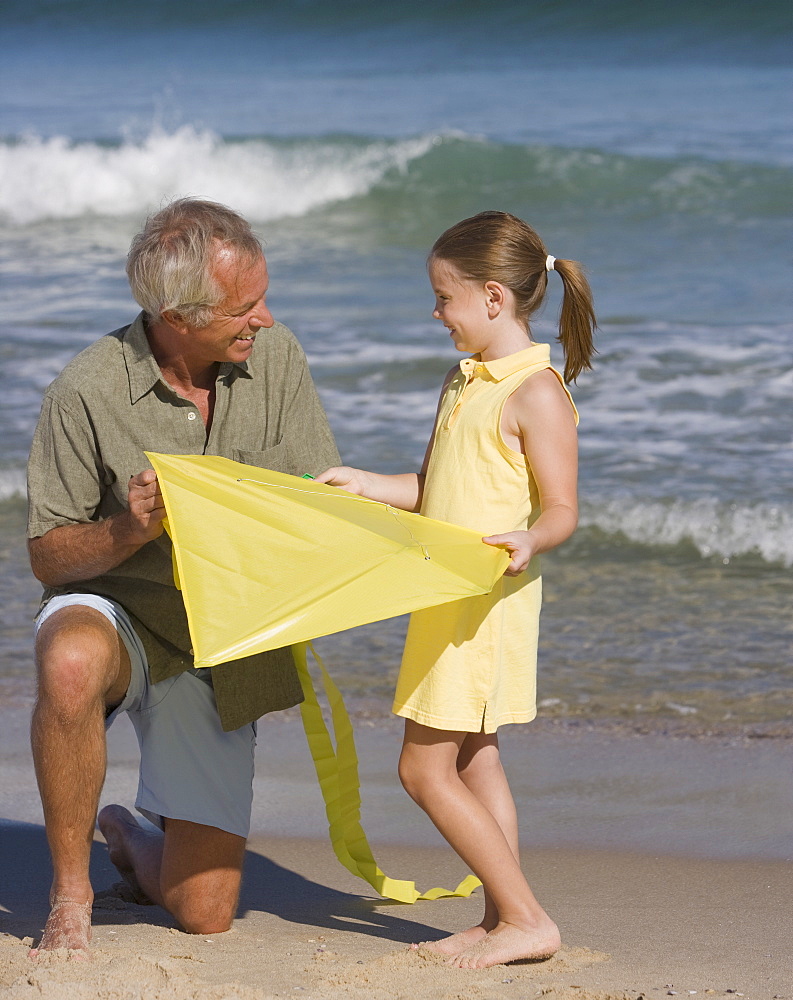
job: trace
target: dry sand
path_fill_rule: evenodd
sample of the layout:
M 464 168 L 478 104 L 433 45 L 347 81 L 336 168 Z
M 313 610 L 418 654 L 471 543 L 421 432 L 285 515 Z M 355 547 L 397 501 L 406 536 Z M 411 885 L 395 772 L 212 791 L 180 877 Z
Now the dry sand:
M 76 962 L 56 953 L 31 962 L 26 953 L 46 920 L 50 867 L 25 736 L 27 712 L 0 713 L 0 996 L 15 1000 L 266 1000 L 275 996 L 320 1000 L 568 1000 L 658 1000 L 670 996 L 793 1000 L 793 790 L 790 740 L 723 741 L 544 732 L 540 726 L 510 738 L 508 761 L 526 838 L 523 865 L 536 893 L 563 930 L 562 952 L 548 961 L 461 971 L 409 951 L 408 944 L 469 926 L 480 917 L 481 896 L 404 905 L 382 902 L 337 863 L 325 836 L 321 804 L 297 719 L 261 727 L 255 807 L 239 915 L 231 931 L 208 938 L 186 935 L 158 907 L 140 907 L 111 893 L 96 901 L 92 962 Z M 358 721 L 365 822 L 380 865 L 393 877 L 414 879 L 421 888 L 455 885 L 465 871 L 399 787 L 394 772 L 399 727 L 383 721 L 370 727 Z M 135 792 L 135 740 L 121 726 L 111 738 L 109 774 L 103 801 L 131 802 Z M 118 879 L 98 836 L 92 856 L 92 881 L 99 891 Z
M 679 997 L 745 997 L 751 1000 L 793 997 L 793 866 L 784 862 L 708 861 L 599 852 L 546 850 L 528 853 L 523 861 L 536 890 L 563 928 L 565 945 L 553 959 L 476 971 L 458 970 L 408 951 L 407 944 L 462 927 L 476 920 L 482 903 L 477 897 L 406 905 L 384 904 L 366 896 L 365 887 L 336 864 L 327 842 L 289 839 L 251 843 L 240 915 L 231 931 L 207 938 L 180 933 L 160 908 L 138 906 L 111 895 L 99 900 L 94 912 L 93 960 L 86 964 L 56 953 L 31 963 L 26 949 L 46 918 L 46 848 L 41 827 L 16 824 L 3 827 L 6 914 L 0 944 L 0 992 L 10 1000 L 209 1000 L 299 997 L 308 1000 L 521 1000 L 537 997 L 589 1000 Z M 387 870 L 426 885 L 452 883 L 462 871 L 447 849 L 392 847 L 378 853 Z M 94 845 L 96 883 L 113 878 L 100 843 Z

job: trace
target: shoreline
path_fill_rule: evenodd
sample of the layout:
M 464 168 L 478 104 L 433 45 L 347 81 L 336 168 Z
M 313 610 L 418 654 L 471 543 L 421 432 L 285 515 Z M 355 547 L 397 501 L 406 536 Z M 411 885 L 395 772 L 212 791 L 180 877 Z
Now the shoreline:
M 533 848 L 601 849 L 706 859 L 793 860 L 793 746 L 788 738 L 702 735 L 671 731 L 644 733 L 619 727 L 561 725 L 547 719 L 544 723 L 504 727 L 500 735 L 502 756 L 517 807 L 522 841 Z M 297 708 L 259 720 L 251 837 L 326 837 L 328 820 Z M 390 715 L 380 718 L 353 716 L 361 785 L 362 822 L 377 859 L 379 845 L 438 846 L 445 844 L 426 816 L 407 798 L 396 776 L 403 722 Z M 0 709 L 0 822 L 42 823 L 42 817 L 28 741 L 28 711 Z M 99 806 L 117 801 L 133 809 L 137 786 L 138 748 L 132 725 L 125 716 L 115 723 L 108 734 L 108 773 Z
M 736 717 L 718 720 L 703 718 L 694 713 L 676 713 L 659 711 L 651 713 L 586 715 L 582 713 L 553 713 L 545 706 L 541 706 L 537 717 L 529 723 L 505 726 L 499 731 L 502 735 L 514 731 L 530 732 L 542 735 L 565 734 L 573 738 L 589 734 L 617 739 L 629 739 L 637 737 L 660 737 L 672 740 L 719 741 L 731 744 L 793 741 L 793 717 L 753 721 Z M 23 676 L 0 678 L 0 725 L 19 715 L 28 721 L 34 702 L 33 662 Z M 402 721 L 390 711 L 390 699 L 379 695 L 369 696 L 342 692 L 349 715 L 356 728 L 402 726 Z M 291 724 L 298 713 L 296 708 L 278 712 L 266 717 L 267 725 Z
M 538 717 L 532 725 L 537 731 L 586 731 L 755 740 L 793 737 L 793 714 L 790 701 L 791 674 L 790 575 L 778 566 L 760 567 L 744 562 L 722 566 L 674 552 L 649 551 L 638 565 L 632 555 L 605 539 L 596 547 L 575 538 L 561 551 L 544 557 L 544 593 L 538 669 Z M 5 611 L 0 644 L 0 713 L 13 706 L 26 713 L 33 699 L 32 624 L 42 589 L 31 573 L 24 543 L 26 506 L 20 501 L 0 504 L 0 595 Z M 315 645 L 356 720 L 390 720 L 390 706 L 404 643 L 407 615 L 320 638 Z

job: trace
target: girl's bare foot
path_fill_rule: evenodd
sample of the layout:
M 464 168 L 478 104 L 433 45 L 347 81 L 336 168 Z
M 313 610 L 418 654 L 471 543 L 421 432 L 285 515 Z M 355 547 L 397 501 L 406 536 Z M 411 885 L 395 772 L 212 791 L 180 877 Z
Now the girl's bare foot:
M 538 960 L 550 958 L 562 946 L 558 929 L 549 917 L 538 926 L 521 926 L 501 921 L 495 928 L 465 951 L 449 959 L 449 963 L 460 968 L 479 969 L 518 960 Z
M 484 938 L 488 932 L 484 925 L 480 924 L 465 930 L 434 941 L 422 942 L 418 944 L 411 944 L 411 950 L 425 951 L 446 956 L 454 956 L 460 954 Z
M 63 895 L 53 894 L 50 899 L 51 908 L 40 943 L 29 951 L 29 958 L 37 958 L 40 952 L 58 949 L 68 949 L 70 953 L 69 958 L 76 960 L 86 960 L 90 958 L 89 945 L 91 934 L 91 917 L 92 903 L 76 900 Z

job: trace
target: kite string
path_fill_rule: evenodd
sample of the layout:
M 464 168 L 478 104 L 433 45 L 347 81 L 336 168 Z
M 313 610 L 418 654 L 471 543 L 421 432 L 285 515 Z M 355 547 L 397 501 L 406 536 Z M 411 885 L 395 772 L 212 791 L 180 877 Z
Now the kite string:
M 398 524 L 408 532 L 414 544 L 421 548 L 421 549 L 424 554 L 425 561 L 429 561 L 431 557 L 425 545 L 416 539 L 409 526 L 405 524 L 400 520 L 398 512 L 392 506 L 385 504 L 387 508 L 394 516 Z
M 409 526 L 403 523 L 400 519 L 398 511 L 390 505 L 361 496 L 344 492 L 343 494 L 323 493 L 326 497 L 341 499 L 351 499 L 384 507 L 391 512 L 400 526 L 408 532 L 413 543 L 421 549 L 426 561 L 430 561 L 431 557 L 426 546 L 415 537 Z M 246 482 L 271 488 L 287 490 L 311 495 L 314 491 L 278 484 L 266 483 L 248 478 L 237 478 L 236 483 Z
M 300 489 L 296 487 L 287 486 L 282 484 L 268 483 L 248 478 L 237 478 L 235 482 L 248 482 L 274 489 L 280 489 L 303 493 L 304 494 L 312 494 L 314 491 L 307 489 Z M 389 505 L 361 496 L 345 492 L 340 494 L 328 493 L 322 495 L 334 498 L 343 499 L 351 499 L 362 502 L 384 506 Z

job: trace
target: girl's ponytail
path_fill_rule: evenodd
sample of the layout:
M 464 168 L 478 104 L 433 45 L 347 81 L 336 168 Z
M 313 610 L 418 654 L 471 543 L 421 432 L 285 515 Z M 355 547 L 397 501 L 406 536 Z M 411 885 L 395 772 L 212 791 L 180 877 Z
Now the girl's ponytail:
M 560 313 L 558 339 L 562 346 L 565 358 L 564 379 L 566 383 L 574 382 L 583 370 L 592 370 L 591 358 L 596 352 L 594 345 L 594 331 L 597 325 L 591 290 L 580 263 L 572 260 L 548 258 L 553 261 L 551 268 L 559 273 L 564 286 L 563 299 Z
M 558 341 L 562 344 L 565 357 L 564 380 L 568 383 L 575 380 L 583 370 L 591 369 L 591 359 L 595 351 L 593 338 L 596 322 L 591 291 L 580 264 L 573 260 L 557 259 L 550 256 L 538 234 L 522 220 L 508 213 L 496 211 L 486 211 L 456 224 L 441 235 L 433 246 L 429 259 L 445 260 L 454 266 L 467 278 L 484 282 L 495 279 L 513 291 L 517 313 L 529 330 L 529 320 L 545 298 L 549 270 L 558 271 L 565 287 L 560 316 Z

